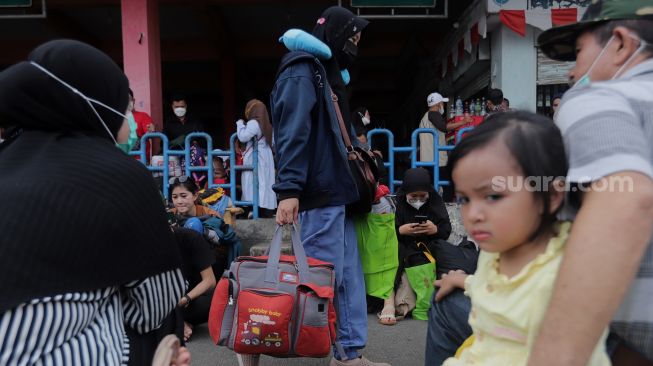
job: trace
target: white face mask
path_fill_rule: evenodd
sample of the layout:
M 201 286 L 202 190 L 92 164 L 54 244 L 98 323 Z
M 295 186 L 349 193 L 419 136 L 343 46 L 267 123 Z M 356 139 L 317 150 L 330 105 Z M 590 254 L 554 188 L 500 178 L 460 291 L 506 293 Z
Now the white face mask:
M 427 202 L 428 198 L 428 195 L 424 200 L 418 199 L 413 199 L 406 197 L 407 203 L 413 207 L 417 210 L 418 210 Z
M 174 108 L 174 112 L 177 117 L 184 117 L 186 113 L 186 108 L 182 107 L 176 107 L 178 108 Z
M 363 125 L 365 125 L 365 126 L 369 124 L 371 122 L 370 118 L 366 117 L 363 117 L 362 120 Z
M 411 202 L 410 200 L 408 203 L 417 210 L 418 210 L 427 202 L 419 200 L 418 200 L 414 200 Z
M 103 103 L 99 101 L 92 98 L 88 97 L 81 92 L 58 77 L 37 63 L 32 61 L 29 63 L 36 67 L 41 71 L 45 73 L 84 99 L 93 111 L 100 121 L 102 125 L 116 145 L 119 145 L 115 137 L 112 133 L 99 114 L 93 105 L 94 104 L 101 106 L 122 117 L 126 120 L 129 118 L 126 115 Z

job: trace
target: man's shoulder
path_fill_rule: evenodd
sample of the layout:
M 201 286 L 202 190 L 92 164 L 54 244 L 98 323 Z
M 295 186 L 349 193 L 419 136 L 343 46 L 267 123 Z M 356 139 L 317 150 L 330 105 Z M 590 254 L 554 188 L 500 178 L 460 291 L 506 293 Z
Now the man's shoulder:
M 579 98 L 596 100 L 598 105 L 607 99 L 621 102 L 636 101 L 653 101 L 653 78 L 647 77 L 633 77 L 629 78 L 603 81 L 594 82 L 587 86 L 578 88 L 573 88 L 564 93 L 562 103 Z
M 636 106 L 641 101 L 648 101 L 653 102 L 653 83 L 649 86 L 640 84 L 638 81 L 628 80 L 617 80 L 605 82 L 597 82 L 582 88 L 572 88 L 564 95 L 561 106 L 556 118 L 556 124 L 560 127 L 563 132 L 572 125 L 579 121 L 589 118 L 596 119 L 609 116 L 614 113 L 620 113 L 633 116 L 637 115 Z

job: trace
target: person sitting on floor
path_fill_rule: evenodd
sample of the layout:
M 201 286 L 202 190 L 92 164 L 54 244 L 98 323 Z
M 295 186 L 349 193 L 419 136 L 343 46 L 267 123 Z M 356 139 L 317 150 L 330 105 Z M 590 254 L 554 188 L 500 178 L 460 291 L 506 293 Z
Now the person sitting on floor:
M 179 299 L 178 306 L 182 309 L 184 324 L 184 341 L 187 342 L 192 334 L 193 328 L 198 325 L 206 323 L 208 319 L 208 314 L 216 282 L 216 278 L 212 268 L 215 258 L 211 250 L 209 243 L 203 238 L 203 229 L 201 234 L 195 230 L 187 228 L 177 227 L 173 227 L 173 231 L 180 251 L 182 262 L 182 271 L 187 282 L 189 290 L 184 296 Z

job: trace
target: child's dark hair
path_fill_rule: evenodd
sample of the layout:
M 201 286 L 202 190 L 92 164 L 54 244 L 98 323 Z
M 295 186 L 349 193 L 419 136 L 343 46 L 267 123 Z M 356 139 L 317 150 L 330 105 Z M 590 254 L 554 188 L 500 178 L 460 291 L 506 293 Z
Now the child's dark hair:
M 193 179 L 187 176 L 182 176 L 180 177 L 175 177 L 170 179 L 169 186 L 169 193 L 168 198 L 169 196 L 171 201 L 173 189 L 181 186 L 185 188 L 194 195 L 199 192 L 199 188 L 196 184 Z
M 514 158 L 522 172 L 524 177 L 537 177 L 543 180 L 547 177 L 564 179 L 567 175 L 568 167 L 563 141 L 560 131 L 548 117 L 522 111 L 499 113 L 490 116 L 480 125 L 466 135 L 453 150 L 448 161 L 448 166 L 451 172 L 460 160 L 473 151 L 482 148 L 499 139 L 504 143 Z M 559 206 L 554 212 L 550 212 L 550 198 L 555 190 L 550 186 L 534 191 L 535 197 L 543 203 L 543 211 L 540 224 L 531 239 L 536 237 L 551 229 L 552 224 L 556 221 L 556 215 L 560 208 Z

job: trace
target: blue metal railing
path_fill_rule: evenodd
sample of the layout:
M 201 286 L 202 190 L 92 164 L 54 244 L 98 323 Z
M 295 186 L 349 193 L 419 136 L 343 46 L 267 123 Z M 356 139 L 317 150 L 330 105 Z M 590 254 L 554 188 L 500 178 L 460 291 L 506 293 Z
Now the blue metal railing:
M 184 157 L 184 164 L 185 174 L 190 176 L 195 172 L 207 172 L 207 187 L 212 188 L 220 187 L 230 189 L 230 196 L 234 206 L 251 206 L 254 219 L 259 217 L 258 205 L 259 201 L 258 158 L 258 140 L 253 139 L 252 165 L 236 165 L 236 145 L 237 133 L 231 134 L 229 151 L 219 152 L 213 152 L 213 144 L 211 136 L 205 133 L 192 133 L 187 135 L 185 139 L 185 145 L 183 150 L 170 150 L 168 137 L 161 133 L 147 133 L 140 138 L 140 150 L 131 151 L 129 155 L 137 157 L 151 172 L 161 172 L 163 181 L 163 196 L 168 199 L 169 192 L 169 180 L 170 176 L 169 165 L 171 156 Z M 253 201 L 248 201 L 237 200 L 237 176 L 239 171 L 252 171 L 253 179 Z M 231 170 L 228 183 L 222 184 L 214 184 L 213 179 L 213 157 L 225 157 L 229 157 L 231 164 Z M 155 138 L 161 139 L 162 145 L 161 153 L 163 161 L 161 166 L 154 166 L 146 164 L 146 151 L 147 141 Z M 207 148 L 207 162 L 205 166 L 191 166 L 191 153 L 190 149 L 193 140 L 205 139 Z
M 161 153 L 163 161 L 161 166 L 145 165 L 150 171 L 162 173 L 163 185 L 163 194 L 168 200 L 170 175 L 169 162 L 171 156 L 183 157 L 185 174 L 190 176 L 195 172 L 207 172 L 207 184 L 209 188 L 221 187 L 230 189 L 230 196 L 234 205 L 239 206 L 252 206 L 253 218 L 258 218 L 259 214 L 258 144 L 255 138 L 253 141 L 252 165 L 236 165 L 236 156 L 237 134 L 230 135 L 229 151 L 214 152 L 211 136 L 205 133 L 192 133 L 186 136 L 184 150 L 173 150 L 169 148 L 169 140 L 163 133 L 147 133 L 141 137 L 140 150 L 133 151 L 128 154 L 136 157 L 142 162 L 146 162 L 146 148 L 148 140 L 157 138 L 162 140 L 162 149 Z M 439 152 L 444 151 L 450 151 L 455 147 L 451 145 L 439 146 L 438 133 L 435 129 L 421 128 L 413 131 L 411 135 L 411 145 L 406 147 L 395 147 L 393 133 L 386 129 L 374 129 L 368 132 L 368 141 L 372 142 L 374 136 L 386 135 L 388 145 L 387 160 L 383 162 L 388 171 L 391 192 L 395 193 L 395 187 L 401 185 L 403 181 L 395 179 L 396 154 L 403 153 L 410 153 L 411 168 L 420 167 L 433 167 L 434 189 L 451 184 L 449 180 L 440 180 L 439 167 Z M 237 200 L 237 178 L 240 171 L 252 171 L 253 177 L 253 201 L 248 201 Z M 212 161 L 214 157 L 229 157 L 231 164 L 231 170 L 228 183 L 222 184 L 213 184 L 213 166 Z M 420 162 L 417 157 L 418 139 L 420 133 L 427 133 L 433 135 L 434 159 L 429 162 Z M 191 154 L 190 149 L 193 140 L 205 139 L 207 148 L 207 164 L 203 166 L 191 166 Z M 465 127 L 456 132 L 455 143 L 459 142 L 463 134 L 473 129 L 473 127 Z
M 368 132 L 367 136 L 370 146 L 372 145 L 373 136 L 384 135 L 387 137 L 388 149 L 387 154 L 388 160 L 384 161 L 384 165 L 388 170 L 389 187 L 392 193 L 395 193 L 395 186 L 401 185 L 403 181 L 395 179 L 395 154 L 400 153 L 410 153 L 411 168 L 422 167 L 432 167 L 434 172 L 433 177 L 433 184 L 436 190 L 441 186 L 451 185 L 451 182 L 447 180 L 440 180 L 439 167 L 439 153 L 442 151 L 453 151 L 454 145 L 439 146 L 438 134 L 441 133 L 434 129 L 424 128 L 419 128 L 414 130 L 411 136 L 411 146 L 405 147 L 396 147 L 394 144 L 394 137 L 391 131 L 384 129 L 374 129 Z M 427 162 L 420 162 L 417 158 L 417 152 L 418 146 L 417 141 L 420 133 L 427 133 L 433 135 L 433 145 L 434 157 L 433 161 Z M 473 129 L 473 127 L 466 127 L 461 129 L 457 132 L 455 142 L 458 143 L 464 133 Z

